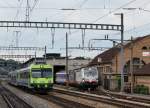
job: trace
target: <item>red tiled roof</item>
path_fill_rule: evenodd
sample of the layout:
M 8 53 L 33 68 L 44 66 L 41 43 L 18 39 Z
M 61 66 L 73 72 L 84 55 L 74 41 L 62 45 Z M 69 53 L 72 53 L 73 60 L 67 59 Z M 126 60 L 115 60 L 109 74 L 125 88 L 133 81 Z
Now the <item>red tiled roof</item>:
M 134 72 L 133 73 L 133 74 L 138 76 L 139 74 L 139 76 L 146 75 L 150 75 L 150 63 L 144 66 L 138 70 Z
M 101 62 L 106 63 L 111 62 L 111 61 L 119 51 L 121 49 L 117 47 L 114 47 L 96 56 L 89 64 L 90 65 L 94 65 L 98 64 L 98 58 L 101 58 Z
M 120 52 L 120 48 L 116 46 L 117 47 L 114 47 L 96 56 L 89 64 L 90 65 L 94 65 L 99 64 L 98 59 L 99 58 L 101 58 L 101 63 L 111 63 L 113 58 Z M 150 35 L 146 35 L 148 36 L 140 37 L 139 37 L 133 40 L 132 42 L 135 43 L 144 39 L 145 38 L 150 37 Z M 126 44 L 125 43 L 124 48 L 126 48 L 130 46 L 131 42 L 130 42 Z
M 146 36 L 140 37 L 133 39 L 132 43 L 135 43 L 144 39 L 148 37 L 150 38 L 150 35 L 148 35 Z M 131 44 L 131 42 L 127 43 L 124 47 L 125 48 L 129 47 Z

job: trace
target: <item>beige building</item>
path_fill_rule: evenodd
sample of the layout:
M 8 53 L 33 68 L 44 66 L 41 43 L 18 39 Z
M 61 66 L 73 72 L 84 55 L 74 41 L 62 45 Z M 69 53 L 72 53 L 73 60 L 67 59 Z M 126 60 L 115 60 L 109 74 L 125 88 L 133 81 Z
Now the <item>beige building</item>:
M 120 82 L 120 66 L 121 62 L 120 55 L 120 46 L 118 45 L 102 53 L 97 56 L 91 61 L 89 65 L 97 65 L 99 68 L 99 75 L 101 78 L 101 83 L 106 89 L 115 90 L 119 88 Z M 125 41 L 124 46 L 124 70 L 123 70 L 125 75 L 124 80 L 125 78 L 125 82 L 129 82 L 128 77 L 129 74 L 130 76 L 130 61 L 132 56 L 133 66 L 133 71 L 135 71 L 147 64 L 150 63 L 150 36 L 145 36 L 143 37 L 139 37 L 132 40 L 134 41 L 130 42 L 130 41 L 126 43 Z
M 134 74 L 133 81 L 134 79 L 134 83 L 135 87 L 137 85 L 143 85 L 149 88 L 149 94 L 150 92 L 150 63 L 145 65 L 144 66 L 136 71 L 134 71 L 133 76 Z

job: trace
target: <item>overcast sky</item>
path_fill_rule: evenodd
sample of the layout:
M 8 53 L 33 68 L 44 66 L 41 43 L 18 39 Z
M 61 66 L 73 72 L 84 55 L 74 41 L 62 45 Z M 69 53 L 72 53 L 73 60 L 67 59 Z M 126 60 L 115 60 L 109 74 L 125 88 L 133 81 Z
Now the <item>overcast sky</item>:
M 125 39 L 129 39 L 131 36 L 136 37 L 145 35 L 150 34 L 149 28 L 150 29 L 149 22 L 150 24 L 150 0 L 29 0 L 30 7 L 31 11 L 30 12 L 30 21 L 37 21 L 64 22 L 85 23 L 89 23 L 120 24 L 120 17 L 113 14 L 122 12 L 124 14 L 125 36 L 124 34 Z M 21 31 L 21 34 L 19 38 L 19 46 L 35 46 L 44 47 L 45 45 L 49 48 L 47 52 L 53 53 L 55 52 L 62 53 L 62 55 L 65 55 L 65 50 L 60 49 L 65 47 L 65 32 L 70 32 L 69 39 L 69 47 L 77 47 L 82 42 L 81 37 L 82 33 L 81 30 L 73 30 L 55 29 L 55 44 L 54 49 L 50 49 L 52 45 L 51 42 L 51 29 L 36 29 L 4 28 L 0 28 L 0 46 L 7 46 L 11 45 L 16 46 L 15 39 L 15 35 L 14 31 Z M 26 12 L 27 0 L 0 0 L 0 20 L 18 20 L 25 21 L 26 17 Z M 104 38 L 104 34 L 109 34 L 109 38 L 115 38 L 120 39 L 120 32 L 106 31 L 86 30 L 85 41 L 85 46 L 87 46 L 90 39 L 95 38 Z M 73 50 L 69 50 L 69 54 L 73 57 L 78 56 L 94 57 L 102 51 L 91 51 Z M 91 44 L 96 47 L 112 47 L 112 43 L 104 41 L 96 41 Z M 126 10 L 122 8 L 135 8 L 131 10 Z M 62 10 L 64 9 L 75 9 L 73 10 Z M 4 52 L 8 54 L 8 52 Z

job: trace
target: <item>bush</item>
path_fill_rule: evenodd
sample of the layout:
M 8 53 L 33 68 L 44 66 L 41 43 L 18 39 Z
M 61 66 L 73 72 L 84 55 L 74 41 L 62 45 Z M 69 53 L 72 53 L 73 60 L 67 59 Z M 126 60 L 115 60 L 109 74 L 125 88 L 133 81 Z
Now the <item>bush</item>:
M 136 85 L 135 89 L 134 90 L 135 93 L 141 94 L 145 94 L 145 95 L 149 94 L 149 88 L 147 86 L 141 85 Z

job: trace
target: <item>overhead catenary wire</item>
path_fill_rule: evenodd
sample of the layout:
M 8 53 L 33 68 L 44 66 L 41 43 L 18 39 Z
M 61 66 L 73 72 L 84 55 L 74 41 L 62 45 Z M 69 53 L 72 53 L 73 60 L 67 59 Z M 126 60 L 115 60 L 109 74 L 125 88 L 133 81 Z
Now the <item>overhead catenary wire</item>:
M 106 17 L 112 13 L 118 11 L 118 10 L 123 8 L 123 7 L 127 6 L 132 3 L 138 0 L 133 0 L 129 2 L 125 4 L 124 4 L 121 6 L 115 9 L 110 12 L 109 12 L 106 14 L 105 14 L 102 16 L 93 21 L 93 23 L 94 23 L 100 20 L 100 19 L 104 19 L 102 18 Z
M 124 4 L 117 8 L 116 8 L 110 12 L 98 18 L 91 23 L 94 23 L 105 17 L 106 17 L 110 14 L 114 12 L 119 10 L 120 9 L 121 9 L 126 6 L 127 6 L 132 3 L 138 0 L 133 0 L 129 2 Z M 74 31 L 76 32 L 72 33 L 73 34 L 79 31 Z M 85 3 L 86 3 L 86 2 L 85 1 Z M 83 5 L 82 4 L 82 6 L 83 6 Z
M 34 0 L 34 3 L 32 7 L 31 8 L 30 12 L 32 12 L 36 6 L 39 1 L 40 0 Z
M 34 9 L 36 9 L 35 7 Z M 82 10 L 82 9 L 81 8 L 81 10 Z
M 20 3 L 18 7 L 17 6 L 17 11 L 15 16 L 14 19 L 15 20 L 16 20 L 19 14 L 21 7 L 23 3 L 23 0 L 19 1 Z
M 85 4 L 89 1 L 87 0 L 85 0 L 78 5 L 80 6 L 77 6 L 80 10 L 84 5 Z M 76 10 L 72 10 L 73 11 L 71 12 L 66 16 L 68 17 L 72 15 L 72 13 L 73 15 Z M 73 9 L 75 7 L 71 8 Z M 70 9 L 69 8 L 69 10 L 70 10 Z
M 6 0 L 2 0 L 2 2 L 6 4 L 6 5 L 11 7 L 12 5 L 8 2 Z
M 124 7 L 125 7 L 134 2 L 138 0 L 133 0 L 123 5 L 118 8 L 117 8 L 111 12 L 114 12 L 118 10 L 123 8 Z M 95 21 L 93 22 L 96 22 L 101 19 L 109 15 L 111 13 L 106 14 L 106 15 L 101 17 Z M 121 33 L 114 33 L 114 35 L 118 35 L 117 34 L 119 35 Z M 150 2 L 146 2 L 146 3 L 143 4 L 145 5 L 149 3 Z M 74 33 L 78 32 L 79 31 L 75 31 Z M 142 8 L 138 8 L 141 9 L 142 11 Z M 124 31 L 127 32 L 127 31 L 128 30 Z M 134 29 L 136 28 L 135 26 Z M 130 30 L 132 30 L 131 28 Z M 143 6 L 143 5 L 142 4 L 142 6 Z M 143 10 L 144 10 L 144 9 L 143 8 Z

